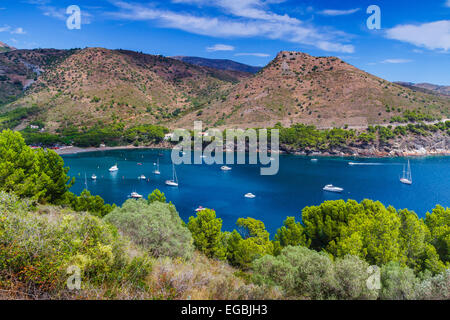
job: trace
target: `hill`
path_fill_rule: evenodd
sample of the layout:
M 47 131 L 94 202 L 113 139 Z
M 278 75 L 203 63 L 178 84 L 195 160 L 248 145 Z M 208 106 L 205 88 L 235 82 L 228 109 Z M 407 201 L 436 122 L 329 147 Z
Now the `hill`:
M 263 68 L 248 65 L 225 59 L 211 59 L 196 57 L 178 56 L 172 57 L 172 58 L 192 64 L 202 66 L 213 68 L 221 70 L 226 70 L 244 72 L 255 74 Z
M 436 95 L 417 92 L 374 76 L 356 68 L 335 57 L 314 57 L 304 53 L 294 52 L 280 52 L 272 62 L 256 75 L 237 84 L 225 99 L 205 108 L 200 118 L 210 125 L 228 126 L 265 127 L 280 122 L 285 125 L 296 123 L 314 124 L 323 127 L 345 126 L 366 126 L 370 124 L 388 123 L 391 117 L 401 115 L 407 110 L 415 110 L 439 117 L 450 113 L 450 100 Z M 195 115 L 183 118 L 179 125 L 186 125 L 194 119 Z
M 13 101 L 22 95 L 23 91 L 27 88 L 44 72 L 53 65 L 57 64 L 76 51 L 71 50 L 37 49 L 38 50 L 18 50 L 8 51 L 0 53 L 0 106 Z
M 249 75 L 241 72 L 220 70 L 197 66 L 173 59 L 122 50 L 110 50 L 99 48 L 88 48 L 67 54 L 59 63 L 53 64 L 40 75 L 23 97 L 8 105 L 5 110 L 21 108 L 37 107 L 40 111 L 35 120 L 43 121 L 50 131 L 71 126 L 82 126 L 91 127 L 95 125 L 120 121 L 127 123 L 157 123 L 169 120 L 207 104 L 218 95 Z M 33 57 L 37 53 L 27 52 Z
M 116 123 L 127 127 L 140 124 L 159 124 L 170 128 L 181 127 L 192 128 L 193 120 L 202 120 L 209 127 L 263 127 L 272 126 L 279 122 L 286 126 L 297 123 L 313 124 L 323 128 L 348 126 L 358 128 L 374 124 L 388 124 L 392 118 L 403 117 L 406 112 L 423 115 L 433 119 L 450 118 L 450 97 L 414 90 L 389 82 L 358 69 L 336 57 L 315 57 L 299 52 L 280 52 L 272 62 L 256 74 L 231 70 L 221 70 L 205 66 L 199 66 L 175 59 L 122 50 L 111 50 L 100 48 L 88 48 L 69 50 L 17 50 L 0 54 L 0 97 L 5 105 L 1 111 L 29 108 L 34 112 L 21 117 L 27 119 L 15 129 L 22 129 L 31 121 L 36 121 L 45 125 L 47 131 L 53 132 L 74 126 L 82 129 Z

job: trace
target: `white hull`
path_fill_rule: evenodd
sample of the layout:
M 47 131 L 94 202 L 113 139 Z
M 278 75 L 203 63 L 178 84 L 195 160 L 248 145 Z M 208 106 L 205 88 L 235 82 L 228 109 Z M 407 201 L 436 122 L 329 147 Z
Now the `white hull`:
M 136 199 L 142 199 L 143 197 L 143 196 L 135 192 L 133 192 L 130 196 L 131 198 Z
M 169 186 L 178 187 L 178 183 L 177 183 L 173 181 L 166 181 L 165 184 Z
M 251 193 L 248 193 L 243 197 L 251 199 L 256 198 L 256 196 L 255 195 Z
M 404 184 L 411 185 L 412 185 L 412 181 L 411 181 L 407 179 L 400 179 L 400 182 Z
M 329 192 L 337 193 L 341 193 L 345 190 L 342 188 L 336 187 L 332 185 L 328 185 L 324 187 L 323 190 Z

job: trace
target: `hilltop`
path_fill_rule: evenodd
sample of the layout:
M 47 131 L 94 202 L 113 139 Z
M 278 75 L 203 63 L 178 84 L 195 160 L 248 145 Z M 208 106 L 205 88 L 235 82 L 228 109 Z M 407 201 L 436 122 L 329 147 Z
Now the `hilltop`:
M 448 115 L 450 111 L 450 100 L 444 97 L 411 90 L 387 81 L 360 70 L 338 58 L 332 57 L 315 57 L 299 52 L 280 52 L 271 63 L 253 77 L 245 79 L 235 86 L 225 100 L 206 108 L 201 117 L 207 124 L 264 127 L 280 122 L 286 126 L 297 123 L 313 124 L 323 127 L 348 126 L 363 126 L 388 123 L 391 117 L 400 115 L 407 110 L 415 110 L 437 116 Z M 192 121 L 193 117 L 183 119 L 182 125 Z
M 194 120 L 203 120 L 208 127 L 268 127 L 279 122 L 285 126 L 297 123 L 311 124 L 326 128 L 347 126 L 361 128 L 376 124 L 388 124 L 392 118 L 402 116 L 407 112 L 415 112 L 436 119 L 450 117 L 450 98 L 430 91 L 417 91 L 392 83 L 360 70 L 336 57 L 315 57 L 299 52 L 280 52 L 274 60 L 256 74 L 233 70 L 225 70 L 189 63 L 176 59 L 122 50 L 111 50 L 100 48 L 88 48 L 68 50 L 17 50 L 0 54 L 0 104 L 4 104 L 2 111 L 30 108 L 34 111 L 23 117 L 21 128 L 31 121 L 37 121 L 44 124 L 47 131 L 53 132 L 69 127 L 88 128 L 121 122 L 126 126 L 141 124 L 157 124 L 173 128 L 181 126 L 191 128 Z

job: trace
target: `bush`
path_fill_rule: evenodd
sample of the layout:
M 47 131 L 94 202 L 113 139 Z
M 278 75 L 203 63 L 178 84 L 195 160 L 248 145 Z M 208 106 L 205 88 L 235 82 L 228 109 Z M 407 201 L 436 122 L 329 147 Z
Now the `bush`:
M 380 298 L 383 300 L 409 300 L 415 298 L 415 289 L 418 281 L 412 269 L 405 267 L 401 267 L 399 263 L 392 262 L 382 267 L 381 272 L 381 285 Z
M 128 237 L 135 243 L 150 251 L 150 253 L 156 257 L 164 256 L 173 257 L 191 258 L 194 249 L 192 236 L 189 231 L 184 225 L 176 210 L 174 205 L 158 202 L 154 202 L 150 204 L 143 200 L 127 200 L 122 207 L 118 207 L 104 218 L 106 221 L 111 223 L 117 227 L 121 233 Z
M 115 227 L 105 223 L 98 218 L 86 213 L 79 214 L 71 213 L 62 214 L 54 207 L 50 213 L 40 215 L 32 212 L 33 208 L 27 201 L 19 201 L 18 197 L 0 192 L 0 284 L 7 279 L 17 279 L 24 284 L 28 291 L 34 293 L 50 292 L 54 293 L 65 289 L 67 277 L 67 270 L 69 266 L 76 266 L 80 268 L 83 289 L 109 281 L 122 283 L 129 280 L 135 282 L 145 277 L 148 264 L 131 262 L 126 258 L 124 243 L 119 236 Z M 142 269 L 137 273 L 137 267 Z
M 367 285 L 368 274 L 367 271 L 369 265 L 365 262 L 354 256 L 347 256 L 334 262 L 330 258 L 327 254 L 314 251 L 303 247 L 298 246 L 296 247 L 286 247 L 278 257 L 266 256 L 255 261 L 253 265 L 256 282 L 281 286 L 288 296 L 299 297 L 308 297 L 314 299 L 376 299 L 378 295 L 377 290 L 368 290 Z
M 450 300 L 450 269 L 447 269 L 446 271 L 429 279 L 425 280 L 419 284 L 416 290 L 416 298 L 423 300 Z
M 280 285 L 288 295 L 296 297 L 305 296 L 314 299 L 325 299 L 334 295 L 334 289 L 336 285 L 333 273 L 333 265 L 329 257 L 324 253 L 319 253 L 303 247 L 286 247 L 278 257 L 268 255 L 257 260 L 253 263 L 253 267 L 255 274 L 255 279 L 257 283 L 266 283 L 272 285 Z

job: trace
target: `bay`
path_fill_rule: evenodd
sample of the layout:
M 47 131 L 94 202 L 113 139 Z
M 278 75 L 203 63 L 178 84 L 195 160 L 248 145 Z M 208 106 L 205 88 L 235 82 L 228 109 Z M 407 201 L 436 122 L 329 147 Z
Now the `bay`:
M 364 199 L 378 200 L 387 206 L 391 205 L 398 209 L 407 208 L 416 212 L 420 218 L 439 204 L 445 207 L 450 206 L 450 157 L 434 157 L 410 158 L 414 185 L 405 185 L 398 182 L 407 159 L 403 158 L 362 158 L 320 157 L 316 163 L 308 157 L 289 155 L 280 155 L 280 172 L 274 176 L 260 176 L 260 165 L 230 165 L 231 171 L 220 171 L 221 165 L 180 165 L 176 167 L 179 184 L 178 188 L 166 186 L 165 181 L 172 178 L 172 164 L 169 150 L 143 149 L 134 150 L 115 150 L 67 155 L 63 156 L 66 166 L 70 167 L 69 175 L 76 178 L 76 182 L 71 191 L 79 195 L 86 186 L 92 194 L 101 196 L 107 203 L 120 205 L 128 199 L 132 191 L 138 192 L 146 198 L 155 188 L 165 193 L 167 200 L 174 203 L 183 220 L 188 221 L 189 217 L 195 215 L 195 209 L 201 206 L 215 210 L 218 217 L 223 218 L 223 229 L 229 231 L 233 230 L 237 219 L 241 217 L 251 217 L 263 221 L 271 235 L 280 227 L 287 216 L 294 216 L 300 220 L 302 210 L 305 206 L 318 205 L 328 200 L 349 199 L 360 201 Z M 321 189 L 329 183 L 345 189 L 342 194 L 325 192 Z M 161 175 L 152 174 L 159 157 Z M 117 163 L 119 171 L 112 174 L 107 170 Z M 253 199 L 248 199 L 243 196 L 250 192 L 257 196 Z M 149 180 L 138 180 L 143 173 Z M 92 173 L 98 177 L 96 181 L 91 179 Z M 348 162 L 357 162 L 352 167 Z

